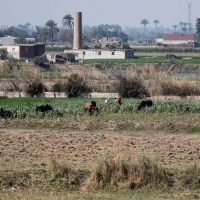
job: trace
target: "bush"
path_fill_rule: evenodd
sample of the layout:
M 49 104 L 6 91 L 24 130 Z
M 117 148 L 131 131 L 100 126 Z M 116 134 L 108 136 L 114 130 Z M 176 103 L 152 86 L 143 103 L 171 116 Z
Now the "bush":
M 121 80 L 119 88 L 119 93 L 121 97 L 129 98 L 133 97 L 131 98 L 143 98 L 145 96 L 149 96 L 149 94 L 143 85 L 141 81 L 137 78 L 136 77 L 131 79 L 127 79 L 126 77 L 123 77 Z
M 128 43 L 124 43 L 123 45 L 122 43 L 122 48 L 125 49 L 131 49 L 131 48 Z
M 100 45 L 96 45 L 95 44 L 94 49 L 101 49 L 101 46 Z
M 90 47 L 88 45 L 84 45 L 80 48 L 83 49 L 90 49 Z
M 44 65 L 45 61 L 42 57 L 36 57 L 34 60 L 34 64 L 37 65 L 41 66 Z
M 80 94 L 86 93 L 91 91 L 91 90 L 88 86 L 86 82 L 77 74 L 72 74 L 69 78 L 64 90 L 65 90 L 66 94 L 67 92 L 68 97 L 77 97 L 82 95 Z
M 60 92 L 64 91 L 63 86 L 63 84 L 59 82 L 58 82 L 53 85 L 51 90 L 53 91 L 51 92 Z
M 8 53 L 6 49 L 0 49 L 0 60 L 6 60 L 7 59 L 7 55 Z
M 41 83 L 39 83 L 35 81 L 36 82 L 34 82 L 30 84 L 26 87 L 25 92 L 32 97 L 35 95 L 37 95 L 46 91 L 47 91 L 46 87 Z

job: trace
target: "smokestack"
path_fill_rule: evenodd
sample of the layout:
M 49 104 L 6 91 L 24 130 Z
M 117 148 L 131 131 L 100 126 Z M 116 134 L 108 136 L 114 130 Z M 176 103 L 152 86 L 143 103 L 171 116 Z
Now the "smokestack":
M 74 36 L 73 49 L 76 50 L 81 48 L 82 44 L 82 12 L 75 12 L 74 15 Z

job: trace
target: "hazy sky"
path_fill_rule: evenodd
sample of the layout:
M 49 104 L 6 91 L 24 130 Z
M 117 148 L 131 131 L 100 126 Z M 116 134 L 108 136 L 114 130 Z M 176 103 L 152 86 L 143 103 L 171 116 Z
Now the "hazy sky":
M 16 26 L 20 24 L 26 24 L 28 21 L 32 26 L 39 25 L 43 26 L 47 21 L 52 19 L 60 26 L 62 26 L 62 18 L 67 14 L 74 15 L 74 12 L 82 12 L 83 21 L 83 25 L 87 25 L 92 26 L 102 24 L 118 24 L 124 28 L 125 26 L 134 27 L 142 27 L 141 20 L 146 19 L 151 23 L 146 26 L 149 27 L 155 27 L 154 20 L 156 19 L 160 21 L 159 26 L 167 27 L 171 28 L 173 25 L 177 25 L 180 21 L 185 22 L 189 22 L 189 12 L 188 3 L 192 3 L 191 10 L 191 22 L 195 28 L 196 19 L 200 18 L 200 14 L 199 10 L 200 6 L 200 0 L 0 0 L 0 26 L 4 25 L 11 26 Z

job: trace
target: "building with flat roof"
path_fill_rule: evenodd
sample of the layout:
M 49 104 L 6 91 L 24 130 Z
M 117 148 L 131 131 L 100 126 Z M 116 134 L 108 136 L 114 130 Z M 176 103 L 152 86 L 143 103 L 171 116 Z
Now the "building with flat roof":
M 26 44 L 28 45 L 21 44 L 17 44 L 19 45 L 14 45 L 0 46 L 0 49 L 6 49 L 8 53 L 8 56 L 12 56 L 12 57 L 17 59 L 26 58 L 34 58 L 34 57 L 43 55 L 45 52 L 45 44 Z
M 71 51 L 67 50 L 64 50 L 64 53 L 75 53 L 77 55 L 77 59 L 82 59 L 80 60 L 89 59 L 121 59 L 134 58 L 134 50 L 132 49 L 112 49 L 108 50 L 98 49 L 93 49 L 89 50 L 79 49 L 80 50 L 75 50 Z
M 12 45 L 19 44 L 19 38 L 15 37 L 7 36 L 5 37 L 0 37 L 0 45 Z

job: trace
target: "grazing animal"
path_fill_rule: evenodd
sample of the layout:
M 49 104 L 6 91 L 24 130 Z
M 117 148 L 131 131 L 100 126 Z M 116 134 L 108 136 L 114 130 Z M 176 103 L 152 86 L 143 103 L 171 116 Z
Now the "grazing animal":
M 40 104 L 36 106 L 36 112 L 40 111 L 41 112 L 47 112 L 49 110 L 53 110 L 51 106 L 45 103 L 44 104 Z
M 4 110 L 1 106 L 0 108 L 0 117 L 4 118 L 11 117 L 11 111 L 7 110 Z
M 105 101 L 106 105 L 109 101 L 109 98 L 108 97 Z
M 120 106 L 122 104 L 121 97 L 117 98 L 115 98 L 115 103 L 118 103 Z
M 91 115 L 93 111 L 97 111 L 98 113 L 98 107 L 96 106 L 96 102 L 95 101 L 91 101 L 91 103 L 85 103 L 84 106 L 84 110 L 85 112 L 89 112 L 90 114 Z
M 96 102 L 95 101 L 91 101 L 91 104 L 96 107 Z
M 141 110 L 142 108 L 148 106 L 146 107 L 151 107 L 153 104 L 152 100 L 145 100 L 143 101 L 142 101 L 138 107 L 138 110 Z

